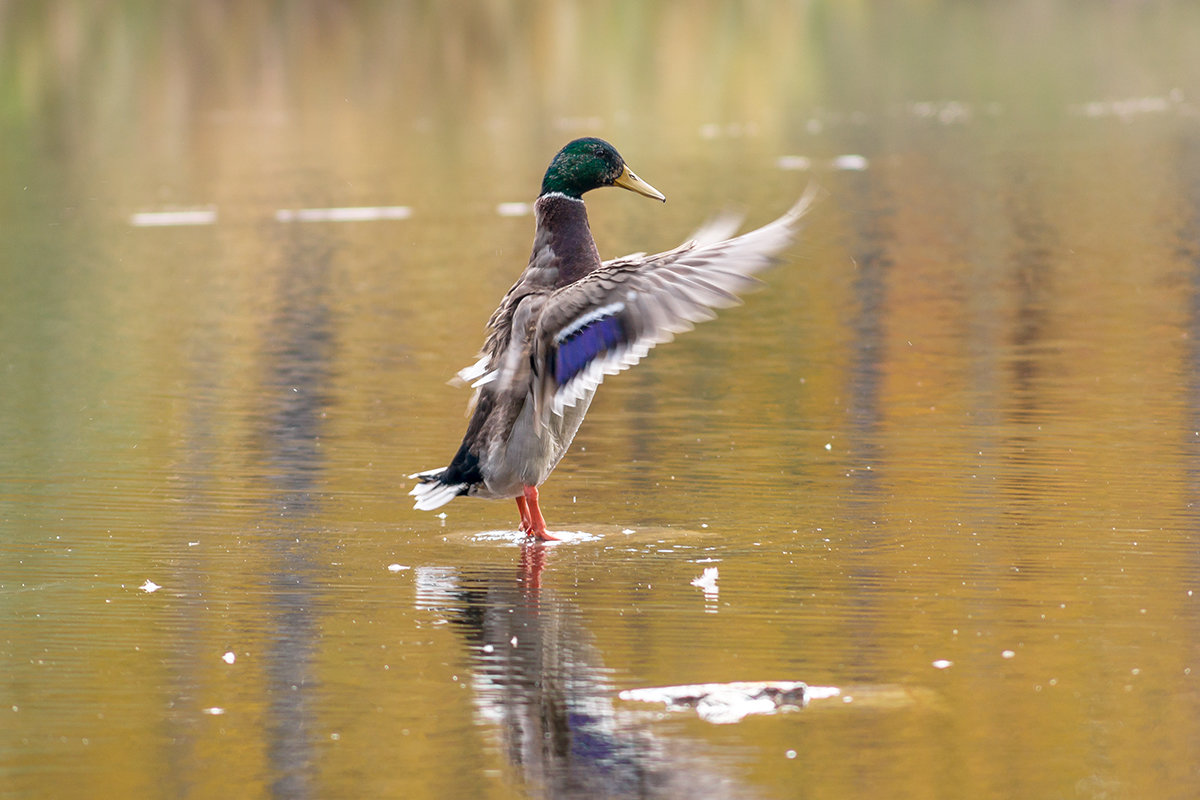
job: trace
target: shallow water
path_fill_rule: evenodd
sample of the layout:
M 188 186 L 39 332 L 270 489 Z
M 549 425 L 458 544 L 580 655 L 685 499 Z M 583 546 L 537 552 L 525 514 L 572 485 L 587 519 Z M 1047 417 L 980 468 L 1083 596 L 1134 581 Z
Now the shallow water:
M 1188 4 L 894 3 L 886 7 L 817 3 L 431 6 L 29 3 L 0 8 L 0 376 L 0 797 L 1193 797 L 1200 788 L 1197 513 L 1200 174 L 1197 11 Z M 545 547 L 520 541 L 514 504 L 458 500 L 441 516 L 411 511 L 405 474 L 446 463 L 461 438 L 466 394 L 444 382 L 474 358 L 488 314 L 526 261 L 533 223 L 526 210 L 550 155 L 572 136 L 608 137 L 669 203 L 608 190 L 587 197 L 602 255 L 671 248 L 707 217 L 732 207 L 759 225 L 785 210 L 812 180 L 826 191 L 801 240 L 754 295 L 603 385 L 571 452 L 543 488 L 543 510 L 566 541 Z M 807 706 L 722 724 L 617 696 L 643 686 L 797 679 L 841 692 Z

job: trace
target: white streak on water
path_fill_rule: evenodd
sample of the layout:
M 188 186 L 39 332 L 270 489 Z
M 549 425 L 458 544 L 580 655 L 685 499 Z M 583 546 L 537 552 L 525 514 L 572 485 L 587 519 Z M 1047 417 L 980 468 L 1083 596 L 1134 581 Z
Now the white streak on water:
M 215 224 L 217 217 L 216 209 L 203 209 L 149 212 L 141 212 L 132 214 L 129 221 L 130 225 L 137 227 L 194 226 Z

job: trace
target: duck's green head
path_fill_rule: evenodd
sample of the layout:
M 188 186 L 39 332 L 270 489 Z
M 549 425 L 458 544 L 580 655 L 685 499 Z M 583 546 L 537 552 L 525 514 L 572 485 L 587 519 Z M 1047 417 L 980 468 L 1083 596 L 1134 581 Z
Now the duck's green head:
M 608 186 L 618 186 L 665 202 L 665 197 L 653 187 L 639 178 L 630 170 L 614 147 L 606 141 L 588 137 L 574 140 L 562 148 L 552 161 L 543 179 L 541 194 L 559 193 L 578 200 L 587 191 Z

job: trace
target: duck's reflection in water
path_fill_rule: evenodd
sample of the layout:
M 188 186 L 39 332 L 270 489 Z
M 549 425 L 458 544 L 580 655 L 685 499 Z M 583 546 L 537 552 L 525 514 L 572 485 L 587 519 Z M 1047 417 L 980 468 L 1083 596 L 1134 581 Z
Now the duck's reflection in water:
M 519 770 L 533 796 L 607 798 L 754 797 L 755 791 L 734 781 L 732 765 L 718 759 L 700 743 L 655 734 L 647 713 L 619 706 L 614 688 L 573 602 L 542 586 L 542 571 L 554 548 L 532 542 L 523 546 L 520 568 L 461 569 L 452 567 L 426 567 L 417 571 L 417 604 L 452 623 L 470 650 L 476 720 L 495 730 L 505 758 Z

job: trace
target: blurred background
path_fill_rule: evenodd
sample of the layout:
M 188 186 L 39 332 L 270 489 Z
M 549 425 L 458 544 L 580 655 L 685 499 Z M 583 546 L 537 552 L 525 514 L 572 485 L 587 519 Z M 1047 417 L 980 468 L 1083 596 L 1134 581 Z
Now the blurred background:
M 0 2 L 0 797 L 908 797 L 1187 798 L 1200 788 L 1197 513 L 1200 172 L 1200 6 L 1190 2 L 893 0 L 889 2 Z M 569 456 L 543 489 L 550 528 L 581 532 L 571 543 L 545 548 L 520 545 L 513 504 L 458 500 L 440 517 L 411 511 L 405 474 L 446 463 L 463 435 L 466 394 L 444 382 L 474 359 L 489 314 L 529 258 L 533 201 L 550 158 L 570 138 L 605 137 L 669 202 L 602 190 L 586 197 L 602 257 L 673 248 L 710 215 L 734 209 L 755 226 L 777 217 L 814 181 L 825 191 L 799 243 L 748 300 L 604 384 Z M 841 687 L 837 699 L 724 727 L 618 700 L 621 688 L 771 678 Z M 715 566 L 717 593 L 689 583 Z

